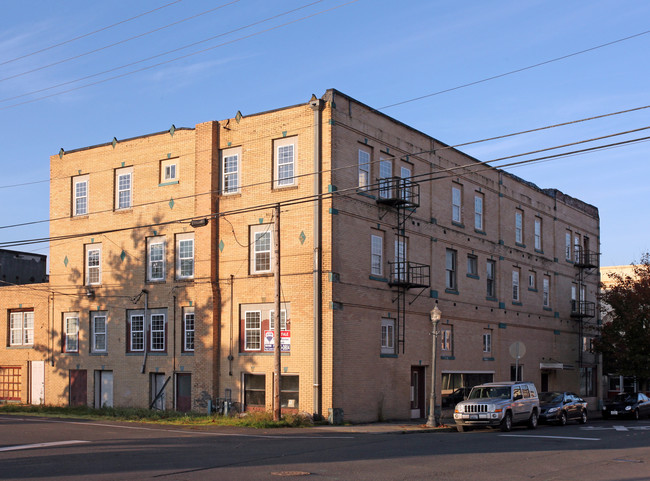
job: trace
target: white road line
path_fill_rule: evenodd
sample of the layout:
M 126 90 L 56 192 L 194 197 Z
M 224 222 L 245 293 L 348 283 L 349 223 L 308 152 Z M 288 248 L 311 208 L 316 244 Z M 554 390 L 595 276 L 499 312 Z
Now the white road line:
M 538 438 L 557 439 L 576 440 L 599 441 L 602 439 L 598 438 L 587 438 L 579 437 L 557 436 L 531 435 L 530 435 L 503 434 L 502 437 L 509 437 L 532 438 Z
M 106 424 L 101 423 L 74 421 L 68 421 L 31 418 L 22 418 L 31 421 L 50 423 L 57 423 L 107 427 L 119 429 L 142 430 L 147 431 L 175 433 L 179 433 L 187 435 L 198 435 L 228 437 L 245 437 L 271 439 L 354 439 L 356 436 L 326 436 L 284 435 L 265 435 L 249 434 L 227 433 L 219 433 L 195 430 L 187 430 L 143 427 L 144 426 L 133 426 Z
M 1 447 L 0 452 L 40 448 L 56 446 L 62 446 L 76 444 L 84 443 L 88 443 L 90 441 L 78 440 L 72 440 L 68 441 L 64 441 L 41 443 L 31 444 L 11 446 L 7 447 Z

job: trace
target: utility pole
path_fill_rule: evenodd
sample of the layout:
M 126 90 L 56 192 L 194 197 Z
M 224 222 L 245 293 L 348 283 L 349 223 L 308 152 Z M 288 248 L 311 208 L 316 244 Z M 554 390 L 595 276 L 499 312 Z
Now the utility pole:
M 280 386 L 281 372 L 281 287 L 280 264 L 280 204 L 278 203 L 275 208 L 274 223 L 274 232 L 273 236 L 274 244 L 274 265 L 275 295 L 275 305 L 274 314 L 275 318 L 274 333 L 274 380 L 273 384 L 274 388 L 274 412 L 273 419 L 278 422 L 281 418 Z

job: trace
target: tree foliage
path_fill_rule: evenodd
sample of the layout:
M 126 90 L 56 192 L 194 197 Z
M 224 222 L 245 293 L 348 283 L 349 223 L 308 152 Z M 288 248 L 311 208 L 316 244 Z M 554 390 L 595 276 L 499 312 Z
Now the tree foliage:
M 602 297 L 604 316 L 604 323 L 601 328 L 601 336 L 595 343 L 595 349 L 603 354 L 603 359 L 605 372 L 650 379 L 650 253 L 646 253 L 639 264 L 633 266 L 634 275 L 609 274 L 614 283 L 603 291 Z

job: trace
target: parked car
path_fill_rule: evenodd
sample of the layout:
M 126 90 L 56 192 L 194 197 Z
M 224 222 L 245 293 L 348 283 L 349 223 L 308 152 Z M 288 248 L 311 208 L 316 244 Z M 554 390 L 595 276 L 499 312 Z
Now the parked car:
M 457 404 L 454 411 L 454 419 L 458 431 L 462 432 L 466 429 L 474 427 L 493 426 L 499 426 L 502 431 L 511 431 L 513 424 L 527 424 L 531 430 L 537 427 L 539 412 L 539 401 L 536 388 L 532 382 L 495 382 L 474 386 L 470 392 L 468 399 Z
M 443 407 L 451 407 L 455 406 L 459 402 L 465 400 L 471 391 L 471 387 L 461 387 L 456 389 L 452 392 L 448 394 L 442 395 L 441 403 Z
M 620 393 L 614 397 L 611 401 L 606 401 L 602 409 L 602 416 L 605 420 L 611 417 L 630 417 L 638 420 L 640 418 L 644 416 L 650 416 L 650 399 L 643 393 Z
M 563 426 L 570 420 L 575 420 L 584 425 L 587 421 L 587 402 L 572 392 L 553 391 L 539 393 L 540 409 L 540 422 L 556 423 Z

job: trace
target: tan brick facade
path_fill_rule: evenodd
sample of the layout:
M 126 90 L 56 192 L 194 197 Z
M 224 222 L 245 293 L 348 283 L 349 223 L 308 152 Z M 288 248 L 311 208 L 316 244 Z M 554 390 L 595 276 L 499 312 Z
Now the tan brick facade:
M 442 312 L 439 381 L 444 389 L 479 378 L 510 379 L 512 360 L 508 348 L 517 340 L 528 348 L 521 362 L 524 377 L 550 389 L 580 389 L 581 371 L 598 379 L 596 359 L 582 351 L 581 337 L 592 319 L 578 321 L 572 314 L 571 294 L 578 270 L 573 259 L 574 235 L 582 248 L 599 249 L 598 210 L 554 190 L 543 190 L 502 171 L 478 165 L 477 161 L 332 89 L 319 100 L 264 113 L 228 119 L 64 153 L 51 157 L 51 271 L 45 311 L 50 327 L 36 329 L 36 338 L 51 338 L 52 349 L 46 352 L 46 403 L 63 404 L 81 400 L 90 405 L 145 406 L 152 401 L 152 389 L 168 378 L 164 408 L 206 409 L 207 401 L 229 395 L 244 409 L 272 409 L 273 357 L 267 335 L 275 298 L 273 238 L 276 205 L 280 204 L 281 302 L 287 318 L 282 341 L 283 410 L 327 414 L 331 408 L 341 408 L 350 421 L 423 416 L 431 379 L 431 310 L 436 304 Z M 404 211 L 386 204 L 378 177 L 411 177 L 419 187 L 419 205 Z M 430 286 L 400 290 L 393 283 L 396 239 L 405 242 L 402 260 L 430 267 Z M 184 279 L 180 241 L 193 238 L 193 275 Z M 578 300 L 595 300 L 598 274 L 583 275 Z M 78 351 L 66 352 L 66 332 L 79 319 Z M 194 315 L 194 351 L 185 350 L 187 313 Z M 41 349 L 12 348 L 0 350 L 0 366 L 15 353 L 42 353 Z M 494 261 L 494 294 L 487 295 L 487 261 Z M 513 300 L 512 271 L 519 272 L 519 297 Z M 455 252 L 454 271 L 446 272 L 448 250 Z M 571 259 L 565 260 L 566 232 L 571 232 Z M 190 219 L 210 219 L 206 226 L 191 227 Z M 456 279 L 451 289 L 445 284 L 448 274 Z M 105 351 L 92 347 L 106 339 Z M 27 356 L 22 356 L 19 365 L 27 370 Z M 9 309 L 3 288 L 3 313 Z M 29 400 L 26 387 L 20 400 Z

